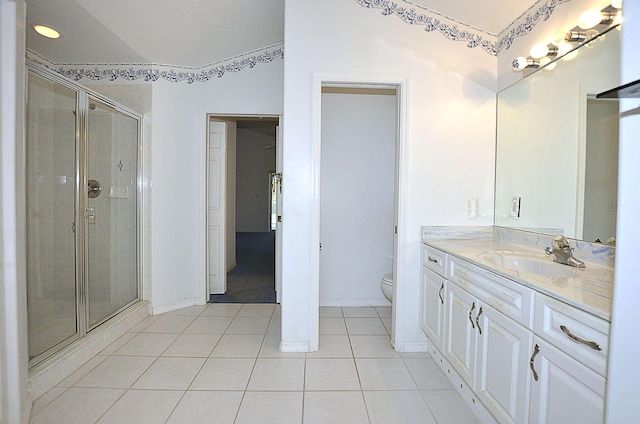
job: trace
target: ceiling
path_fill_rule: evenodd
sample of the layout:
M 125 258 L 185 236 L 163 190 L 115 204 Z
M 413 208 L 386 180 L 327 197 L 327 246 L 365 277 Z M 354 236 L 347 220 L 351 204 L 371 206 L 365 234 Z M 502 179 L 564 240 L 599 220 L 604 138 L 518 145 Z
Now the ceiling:
M 128 64 L 147 63 L 196 67 L 210 64 L 282 42 L 284 38 L 284 0 L 27 0 L 27 48 L 56 63 Z M 408 0 L 407 7 L 413 7 L 410 3 L 428 8 L 496 35 L 533 4 L 535 0 Z M 45 23 L 59 30 L 63 36 L 57 40 L 49 40 L 35 33 L 31 27 L 36 23 Z M 363 13 L 371 12 L 363 8 Z M 402 6 L 401 0 L 395 0 Z M 341 0 L 347 2 L 356 0 Z

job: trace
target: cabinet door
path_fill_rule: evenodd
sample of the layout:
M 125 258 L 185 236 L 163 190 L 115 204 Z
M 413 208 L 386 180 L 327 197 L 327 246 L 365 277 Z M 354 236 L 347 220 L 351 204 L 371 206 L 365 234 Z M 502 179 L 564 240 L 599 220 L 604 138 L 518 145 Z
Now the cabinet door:
M 454 284 L 447 284 L 445 289 L 446 293 L 445 297 L 446 301 L 445 344 L 445 350 L 444 355 L 470 387 L 474 387 L 474 377 L 476 346 L 476 335 L 475 316 L 478 307 L 477 302 L 474 297 Z
M 529 399 L 529 371 L 527 366 L 533 343 L 533 333 L 495 310 L 481 303 L 476 314 L 477 320 L 476 329 L 477 333 L 476 385 L 473 390 L 487 408 L 500 423 L 525 423 L 527 416 L 527 406 Z
M 442 353 L 444 349 L 444 322 L 445 290 L 446 282 L 444 278 L 424 266 L 422 271 L 421 292 L 421 300 L 420 321 L 421 327 L 433 345 Z
M 531 361 L 531 373 L 536 372 L 537 379 L 531 378 L 530 424 L 563 424 L 567 423 L 600 424 L 604 422 L 604 407 L 605 379 L 566 354 L 546 343 L 535 336 L 535 344 Z

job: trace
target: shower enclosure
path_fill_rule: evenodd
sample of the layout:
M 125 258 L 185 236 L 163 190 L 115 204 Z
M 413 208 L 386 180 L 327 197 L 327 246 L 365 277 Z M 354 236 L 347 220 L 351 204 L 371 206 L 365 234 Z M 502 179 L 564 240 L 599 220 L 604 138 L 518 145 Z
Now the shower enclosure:
M 139 256 L 139 176 L 140 116 L 104 98 L 45 70 L 29 66 L 27 84 L 26 196 L 27 216 L 27 299 L 30 366 L 36 365 L 93 330 L 140 299 Z

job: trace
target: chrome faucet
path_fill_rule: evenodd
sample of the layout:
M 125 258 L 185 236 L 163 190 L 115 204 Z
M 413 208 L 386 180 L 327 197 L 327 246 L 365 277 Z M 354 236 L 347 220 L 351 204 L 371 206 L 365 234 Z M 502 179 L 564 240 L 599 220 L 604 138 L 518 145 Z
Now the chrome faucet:
M 548 255 L 554 254 L 554 262 L 580 268 L 585 268 L 585 264 L 582 260 L 578 259 L 573 256 L 573 249 L 570 245 L 568 240 L 564 236 L 560 235 L 555 237 L 551 246 L 546 248 L 544 252 Z

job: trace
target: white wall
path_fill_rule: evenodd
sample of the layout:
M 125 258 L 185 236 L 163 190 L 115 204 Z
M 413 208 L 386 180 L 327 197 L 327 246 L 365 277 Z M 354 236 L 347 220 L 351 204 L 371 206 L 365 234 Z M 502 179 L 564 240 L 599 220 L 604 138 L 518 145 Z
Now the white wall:
M 0 259 L 0 336 L 0 422 L 10 424 L 28 421 L 31 405 L 28 390 L 27 374 L 28 362 L 26 292 L 26 243 L 25 226 L 24 135 L 24 83 L 25 3 L 21 0 L 0 0 L 0 105 Z
M 266 148 L 275 144 L 275 122 L 272 135 L 268 135 L 261 132 L 245 128 L 239 127 L 237 142 L 237 208 L 236 213 L 237 221 L 236 232 L 271 232 L 270 213 L 270 192 L 269 171 L 274 172 L 276 167 L 275 158 L 275 147 Z
M 322 123 L 320 219 L 320 241 L 322 245 L 320 256 L 320 306 L 385 306 L 390 305 L 381 292 L 380 283 L 382 276 L 393 271 L 393 242 L 395 178 L 396 114 L 397 99 L 394 93 L 382 93 L 378 91 L 349 92 L 332 90 L 322 94 Z
M 192 84 L 157 81 L 152 85 L 152 130 L 153 134 L 151 166 L 153 170 L 153 196 L 151 202 L 151 277 L 153 286 L 152 305 L 156 313 L 195 303 L 203 303 L 208 298 L 205 289 L 205 234 L 205 184 L 207 113 L 224 115 L 263 114 L 280 115 L 282 111 L 282 83 L 283 61 L 275 61 L 236 73 L 228 73 L 218 80 Z
M 640 210 L 640 191 L 637 186 L 640 179 L 640 144 L 638 140 L 640 129 L 639 98 L 622 100 L 621 105 L 619 159 L 617 235 L 616 265 L 609 358 L 606 416 L 606 421 L 611 424 L 636 422 L 640 416 L 640 402 L 630 400 L 639 399 L 640 362 L 637 357 L 640 346 L 637 321 L 640 290 L 638 279 L 640 272 L 640 262 L 638 258 L 638 240 L 640 240 L 640 228 L 637 211 Z M 624 4 L 625 21 L 622 31 L 622 81 L 626 83 L 640 79 L 640 57 L 638 53 L 637 43 L 640 38 L 640 1 L 627 0 Z
M 313 82 L 322 79 L 321 73 L 334 80 L 359 80 L 367 82 L 401 82 L 402 107 L 405 114 L 400 121 L 401 141 L 405 144 L 400 159 L 404 164 L 402 177 L 396 300 L 394 304 L 395 346 L 400 350 L 424 347 L 425 338 L 418 326 L 419 263 L 420 225 L 492 225 L 495 122 L 495 79 L 496 59 L 479 48 L 469 49 L 465 43 L 450 41 L 437 32 L 428 33 L 418 26 L 411 26 L 396 18 L 382 16 L 379 10 L 363 8 L 354 1 L 330 0 L 321 2 L 310 0 L 290 0 L 285 3 L 285 67 L 283 149 L 284 162 L 283 173 L 283 249 L 282 348 L 286 350 L 311 350 L 317 345 L 317 322 L 318 216 L 315 202 L 317 197 L 313 142 L 318 135 L 320 85 Z M 467 203 L 470 198 L 479 198 L 481 219 L 467 220 Z

